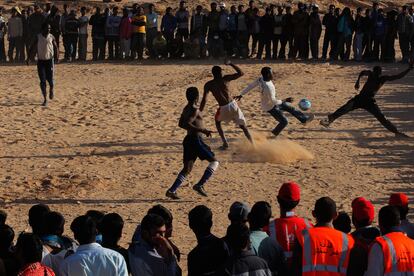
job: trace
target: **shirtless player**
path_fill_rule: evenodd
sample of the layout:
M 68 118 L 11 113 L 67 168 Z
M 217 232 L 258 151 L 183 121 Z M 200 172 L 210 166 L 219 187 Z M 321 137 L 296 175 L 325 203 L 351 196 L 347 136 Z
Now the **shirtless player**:
M 222 129 L 221 122 L 224 121 L 234 121 L 243 131 L 248 140 L 252 142 L 251 136 L 246 126 L 246 122 L 243 113 L 231 95 L 229 90 L 228 83 L 241 77 L 243 73 L 240 68 L 228 61 L 224 64 L 231 66 L 236 72 L 235 74 L 227 75 L 222 76 L 222 68 L 218 66 L 212 67 L 213 80 L 207 82 L 204 87 L 204 92 L 200 107 L 200 111 L 203 111 L 205 106 L 208 94 L 211 91 L 219 105 L 218 109 L 215 116 L 215 121 L 218 132 L 224 144 L 219 148 L 224 150 L 228 148 L 228 142 Z
M 207 196 L 203 186 L 212 175 L 218 167 L 219 163 L 214 156 L 214 154 L 208 146 L 202 141 L 202 133 L 208 137 L 211 136 L 212 131 L 210 131 L 204 128 L 202 116 L 197 104 L 199 99 L 199 93 L 197 87 L 191 87 L 186 90 L 186 95 L 188 102 L 183 111 L 179 122 L 179 126 L 187 131 L 187 134 L 183 141 L 184 152 L 183 157 L 184 167 L 173 184 L 166 193 L 166 196 L 172 199 L 179 199 L 176 191 L 185 180 L 189 173 L 190 173 L 197 158 L 202 160 L 206 160 L 210 162 L 199 182 L 193 186 L 194 190 L 203 196 Z
M 361 91 L 358 95 L 354 97 L 332 114 L 329 114 L 327 119 L 325 119 L 320 122 L 322 126 L 328 127 L 338 118 L 356 109 L 364 109 L 373 115 L 385 128 L 394 133 L 396 137 L 408 138 L 407 135 L 398 131 L 396 127 L 387 119 L 385 117 L 378 106 L 374 97 L 385 82 L 397 80 L 402 78 L 410 72 L 413 68 L 413 60 L 409 63 L 409 68 L 399 74 L 390 76 L 382 75 L 382 68 L 379 66 L 374 66 L 373 71 L 367 70 L 361 72 L 355 85 L 355 89 L 358 90 L 360 86 L 360 81 L 361 77 L 367 76 L 368 78 Z

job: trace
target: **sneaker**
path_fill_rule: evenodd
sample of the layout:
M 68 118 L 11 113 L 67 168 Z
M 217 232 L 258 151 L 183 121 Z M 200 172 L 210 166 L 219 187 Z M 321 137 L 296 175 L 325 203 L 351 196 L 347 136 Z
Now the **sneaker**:
M 199 194 L 202 196 L 206 197 L 208 196 L 205 190 L 204 191 L 204 187 L 196 184 L 196 185 L 193 186 L 193 190 L 194 190 Z
M 315 117 L 315 115 L 313 114 L 308 114 L 307 117 L 307 119 L 304 124 L 306 125 L 307 124 L 313 121 Z
M 328 128 L 330 125 L 330 123 L 328 119 L 324 119 L 320 121 L 320 124 L 325 127 Z
M 180 198 L 180 196 L 179 198 L 176 192 L 171 192 L 169 189 L 166 193 L 166 197 L 170 198 L 174 200 L 179 200 Z

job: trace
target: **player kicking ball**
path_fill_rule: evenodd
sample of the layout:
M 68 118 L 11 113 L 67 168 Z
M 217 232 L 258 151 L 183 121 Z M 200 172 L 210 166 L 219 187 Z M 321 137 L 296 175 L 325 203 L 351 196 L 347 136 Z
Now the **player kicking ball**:
M 349 100 L 348 102 L 333 113 L 328 115 L 328 118 L 320 121 L 321 125 L 328 127 L 337 119 L 350 112 L 357 109 L 364 109 L 373 115 L 386 129 L 395 134 L 396 138 L 410 138 L 407 135 L 397 130 L 397 129 L 384 115 L 377 104 L 375 97 L 379 90 L 386 82 L 400 79 L 407 75 L 413 68 L 414 64 L 414 60 L 412 59 L 409 64 L 408 68 L 399 74 L 390 76 L 382 75 L 382 68 L 379 66 L 375 66 L 372 71 L 368 70 L 363 71 L 360 73 L 355 85 L 355 89 L 358 90 L 360 86 L 360 79 L 365 76 L 368 78 L 359 94 Z
M 246 94 L 253 89 L 259 86 L 261 93 L 261 106 L 264 111 L 270 113 L 279 123 L 271 132 L 277 137 L 288 124 L 288 120 L 284 113 L 287 112 L 291 114 L 302 123 L 306 124 L 310 122 L 314 119 L 314 114 L 309 114 L 307 115 L 296 109 L 289 103 L 293 103 L 293 98 L 290 97 L 282 101 L 276 98 L 276 92 L 275 87 L 272 81 L 273 77 L 272 69 L 269 67 L 264 67 L 261 71 L 262 76 L 249 85 L 242 91 L 240 95 L 233 98 L 238 101 Z
M 188 103 L 184 108 L 179 121 L 179 127 L 187 130 L 187 134 L 183 141 L 183 146 L 184 150 L 183 159 L 184 167 L 178 175 L 177 178 L 171 187 L 166 191 L 166 196 L 172 199 L 178 199 L 177 190 L 192 170 L 194 164 L 197 159 L 206 160 L 210 162 L 199 182 L 193 186 L 194 190 L 203 196 L 208 196 L 204 189 L 204 185 L 218 168 L 219 164 L 209 146 L 205 144 L 202 138 L 202 134 L 203 134 L 210 138 L 212 132 L 204 128 L 202 114 L 197 105 L 199 98 L 199 90 L 195 87 L 189 87 L 186 92 L 186 96 Z

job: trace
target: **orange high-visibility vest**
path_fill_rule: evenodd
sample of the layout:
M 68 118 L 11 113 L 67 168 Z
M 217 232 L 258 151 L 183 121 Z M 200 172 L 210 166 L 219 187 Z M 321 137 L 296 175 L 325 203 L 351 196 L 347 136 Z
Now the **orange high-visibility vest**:
M 285 256 L 287 259 L 289 265 L 292 259 L 294 249 L 297 243 L 297 236 L 305 229 L 312 227 L 311 223 L 306 219 L 294 216 L 290 217 L 278 218 L 270 222 L 270 224 L 264 230 L 269 234 L 270 238 L 276 241 L 280 244 L 284 251 Z
M 404 233 L 400 232 L 393 232 L 376 238 L 376 242 L 381 246 L 384 258 L 384 275 L 409 275 L 405 272 L 409 272 L 414 274 L 414 240 L 410 239 Z
M 345 276 L 347 273 L 350 252 L 354 245 L 353 237 L 329 227 L 316 227 L 303 230 L 301 235 L 298 240 L 298 241 L 302 247 L 302 275 L 311 276 L 309 275 L 322 276 L 336 276 L 338 275 Z

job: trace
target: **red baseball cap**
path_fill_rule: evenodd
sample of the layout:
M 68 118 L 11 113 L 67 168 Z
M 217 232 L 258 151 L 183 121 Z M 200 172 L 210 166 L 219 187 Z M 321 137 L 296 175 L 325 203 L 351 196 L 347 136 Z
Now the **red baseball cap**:
M 375 212 L 373 204 L 368 200 L 362 197 L 357 197 L 359 198 L 354 199 L 351 205 L 352 207 L 352 213 L 355 220 L 358 221 L 369 220 L 369 223 L 373 221 L 375 216 Z
M 394 206 L 407 207 L 408 205 L 408 198 L 406 194 L 404 193 L 395 193 L 391 195 L 389 199 L 389 205 Z
M 278 194 L 278 198 L 282 199 L 286 201 L 299 201 L 300 199 L 300 188 L 298 184 L 292 181 L 290 181 L 288 182 L 283 184 L 280 189 Z

